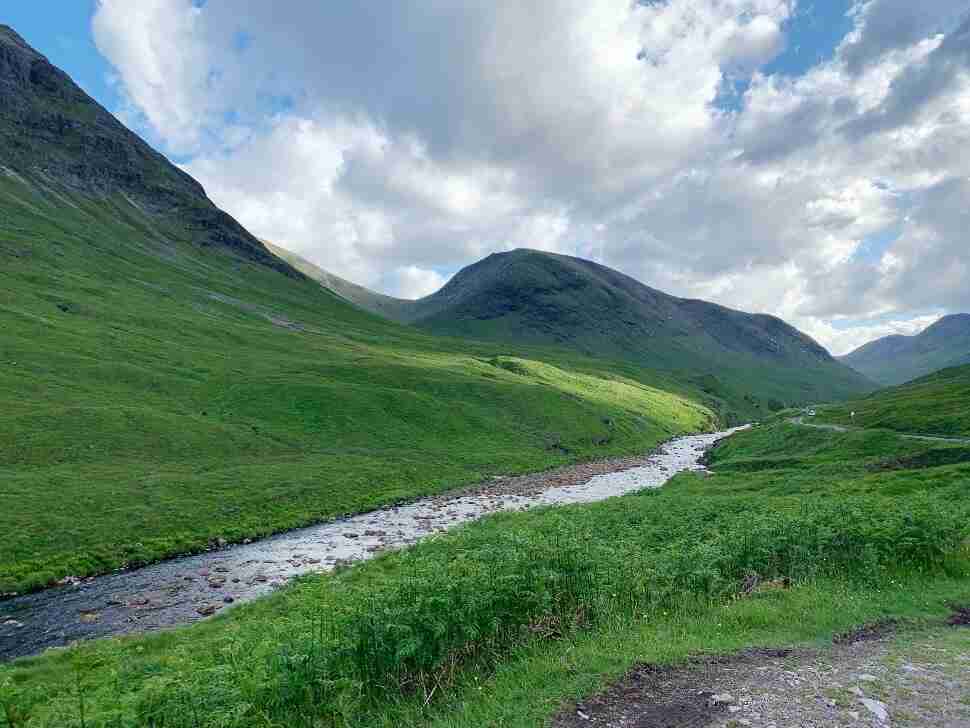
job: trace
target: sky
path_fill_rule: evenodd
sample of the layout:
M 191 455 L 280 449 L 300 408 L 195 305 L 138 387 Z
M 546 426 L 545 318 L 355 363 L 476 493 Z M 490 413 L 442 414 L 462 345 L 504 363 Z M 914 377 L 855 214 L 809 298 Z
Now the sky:
M 0 16 L 105 106 L 203 184 L 211 198 L 256 234 L 299 253 L 338 275 L 394 296 L 417 297 L 433 292 L 460 268 L 492 252 L 527 247 L 589 257 L 667 292 L 781 316 L 839 354 L 887 333 L 915 333 L 941 315 L 970 309 L 970 0 L 541 0 L 397 0 L 393 3 L 303 0 L 58 0 L 55 14 L 49 2 L 14 1 Z

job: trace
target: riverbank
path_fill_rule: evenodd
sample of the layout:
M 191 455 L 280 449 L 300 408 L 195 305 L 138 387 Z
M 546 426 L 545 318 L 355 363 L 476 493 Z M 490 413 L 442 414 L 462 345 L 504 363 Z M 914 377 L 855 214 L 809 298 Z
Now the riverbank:
M 24 656 L 78 640 L 157 630 L 198 621 L 229 607 L 261 597 L 300 575 L 331 570 L 337 566 L 371 558 L 384 551 L 409 546 L 419 540 L 495 512 L 540 506 L 591 502 L 645 488 L 657 488 L 678 472 L 698 468 L 701 455 L 708 447 L 738 430 L 676 438 L 646 456 L 617 458 L 569 466 L 541 473 L 495 479 L 469 488 L 306 528 L 215 552 L 161 562 L 145 568 L 90 579 L 0 602 L 0 660 Z
M 915 458 L 927 444 L 878 433 L 832 433 L 778 422 L 736 435 L 714 449 L 711 474 L 679 474 L 668 485 L 594 503 L 498 514 L 347 569 L 297 579 L 287 588 L 189 627 L 123 639 L 94 640 L 0 667 L 0 682 L 19 726 L 76 723 L 81 699 L 87 725 L 251 726 L 542 725 L 569 700 L 594 694 L 648 653 L 676 660 L 700 650 L 724 651 L 812 638 L 884 616 L 931 616 L 970 596 L 967 553 L 966 463 L 928 466 Z

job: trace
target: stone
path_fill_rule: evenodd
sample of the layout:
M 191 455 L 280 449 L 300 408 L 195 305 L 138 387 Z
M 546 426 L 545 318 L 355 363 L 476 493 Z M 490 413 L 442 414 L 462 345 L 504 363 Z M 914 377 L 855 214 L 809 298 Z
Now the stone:
M 195 610 L 202 616 L 211 616 L 218 610 L 218 606 L 212 604 L 208 604 L 199 607 Z
M 882 723 L 888 723 L 889 718 L 887 706 L 880 701 L 866 698 L 863 698 L 859 701 Z

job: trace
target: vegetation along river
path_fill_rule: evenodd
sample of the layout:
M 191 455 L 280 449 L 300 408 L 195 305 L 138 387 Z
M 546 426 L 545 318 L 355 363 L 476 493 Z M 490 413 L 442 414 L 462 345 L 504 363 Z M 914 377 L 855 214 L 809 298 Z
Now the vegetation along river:
M 494 479 L 487 484 L 456 493 L 445 494 L 292 531 L 266 539 L 213 552 L 172 559 L 135 570 L 111 574 L 0 601 L 0 660 L 9 660 L 82 639 L 149 631 L 190 623 L 268 593 L 298 575 L 330 570 L 338 564 L 366 559 L 388 549 L 405 547 L 423 538 L 498 511 L 597 501 L 646 488 L 658 488 L 680 471 L 704 469 L 700 462 L 704 451 L 736 430 L 682 437 L 669 441 L 649 456 L 583 464 L 539 474 Z

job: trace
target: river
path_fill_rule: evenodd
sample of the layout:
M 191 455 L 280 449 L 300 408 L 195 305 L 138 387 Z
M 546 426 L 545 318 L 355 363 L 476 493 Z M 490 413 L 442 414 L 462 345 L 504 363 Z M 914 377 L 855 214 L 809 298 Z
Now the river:
M 297 575 L 330 570 L 338 563 L 361 561 L 388 549 L 407 547 L 419 540 L 495 512 L 597 501 L 646 488 L 658 488 L 681 471 L 702 469 L 700 458 L 714 443 L 742 428 L 722 432 L 681 437 L 667 442 L 650 455 L 635 460 L 606 461 L 606 468 L 582 465 L 534 475 L 498 479 L 467 493 L 445 494 L 284 533 L 258 541 L 198 555 L 176 558 L 130 571 L 119 572 L 0 601 L 0 661 L 25 656 L 78 640 L 156 630 L 194 622 L 231 606 L 250 601 L 275 590 Z

